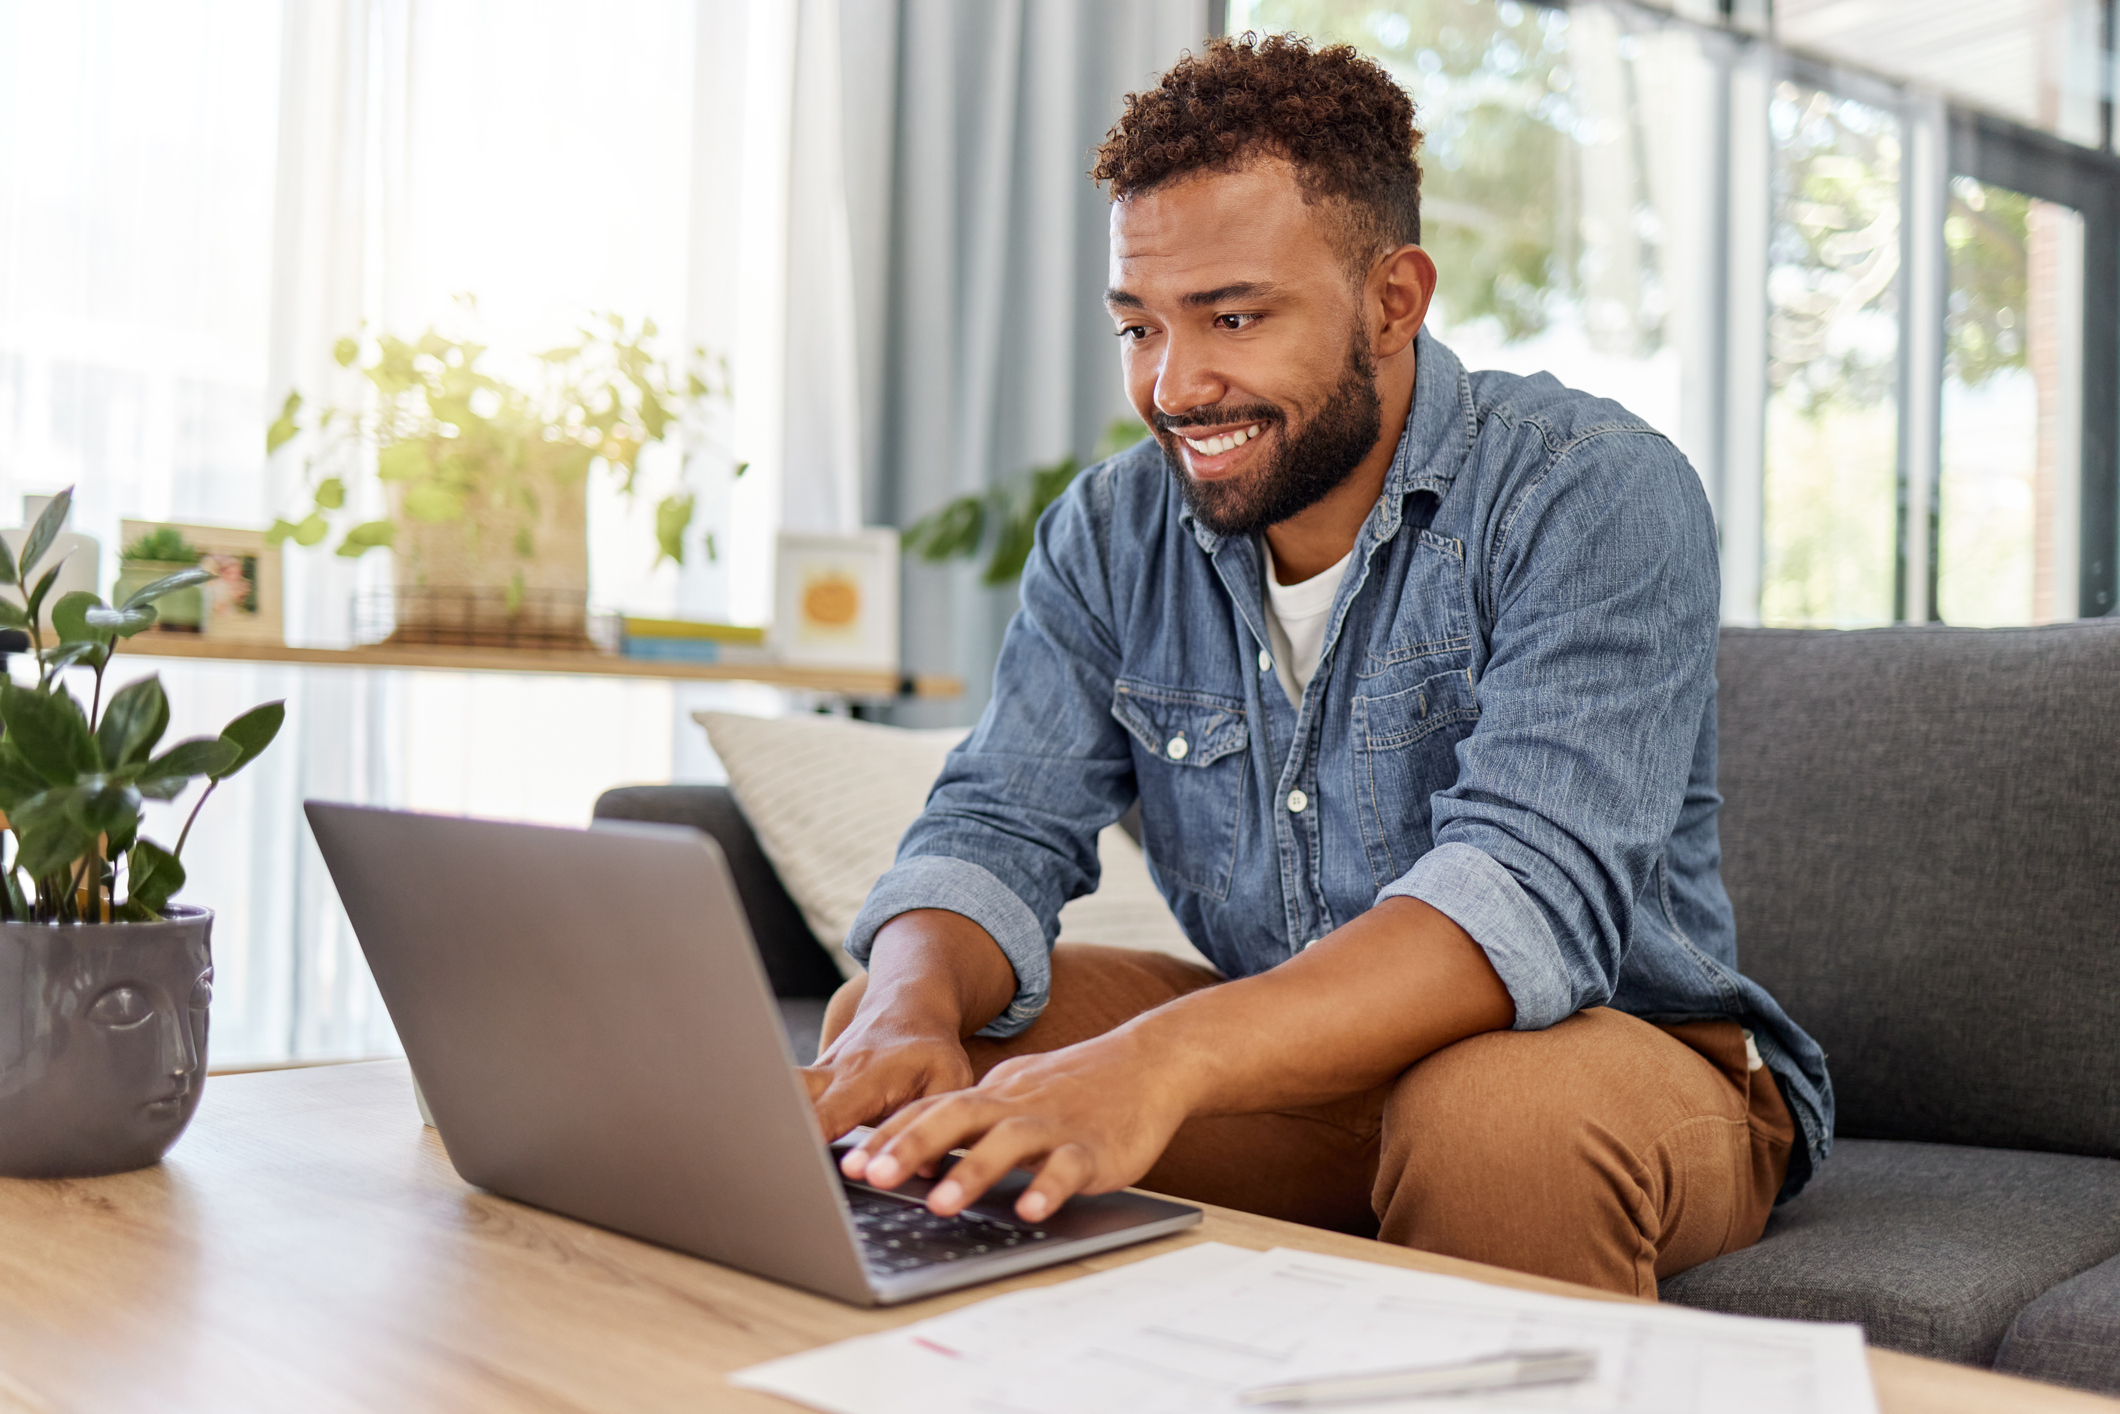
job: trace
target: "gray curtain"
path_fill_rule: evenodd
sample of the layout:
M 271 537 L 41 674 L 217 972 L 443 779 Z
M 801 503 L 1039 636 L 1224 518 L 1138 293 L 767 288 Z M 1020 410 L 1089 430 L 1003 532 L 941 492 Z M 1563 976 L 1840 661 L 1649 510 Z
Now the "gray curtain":
M 1102 294 L 1107 275 L 1106 197 L 1086 176 L 1094 148 L 1120 112 L 1123 94 L 1142 87 L 1208 35 L 1208 0 L 841 0 L 848 206 L 859 336 L 864 519 L 903 526 L 950 499 L 1069 453 L 1087 457 L 1111 419 L 1128 413 Z M 983 587 L 976 563 L 931 568 L 908 558 L 904 573 L 902 655 L 908 671 L 962 675 L 968 692 L 959 702 L 901 705 L 895 719 L 911 726 L 970 722 L 986 701 L 994 657 L 1016 598 L 1013 589 Z

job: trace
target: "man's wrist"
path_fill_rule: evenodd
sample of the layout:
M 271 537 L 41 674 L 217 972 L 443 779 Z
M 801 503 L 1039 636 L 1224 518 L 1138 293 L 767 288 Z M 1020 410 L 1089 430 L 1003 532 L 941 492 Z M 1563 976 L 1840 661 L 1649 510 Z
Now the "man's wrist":
M 1207 1111 L 1214 1091 L 1214 1048 L 1200 1033 L 1192 1013 L 1200 1009 L 1183 1005 L 1183 999 L 1149 1011 L 1091 1043 L 1108 1042 L 1121 1050 L 1125 1069 L 1182 1119 Z
M 1013 966 L 985 930 L 960 914 L 938 909 L 920 909 L 896 916 L 877 931 L 868 961 L 869 983 L 861 1009 L 891 1016 L 893 1024 L 912 1032 L 964 1040 L 1002 1013 L 1015 995 L 1016 980 Z

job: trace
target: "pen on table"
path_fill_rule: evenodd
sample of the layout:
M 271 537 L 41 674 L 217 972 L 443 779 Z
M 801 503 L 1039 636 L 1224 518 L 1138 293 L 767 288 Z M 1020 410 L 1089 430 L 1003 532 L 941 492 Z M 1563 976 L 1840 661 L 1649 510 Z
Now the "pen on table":
M 1310 1405 L 1473 1392 L 1483 1390 L 1580 1381 L 1595 1374 L 1596 1353 L 1586 1348 L 1504 1352 L 1467 1361 L 1318 1378 L 1250 1388 L 1237 1394 L 1240 1405 Z

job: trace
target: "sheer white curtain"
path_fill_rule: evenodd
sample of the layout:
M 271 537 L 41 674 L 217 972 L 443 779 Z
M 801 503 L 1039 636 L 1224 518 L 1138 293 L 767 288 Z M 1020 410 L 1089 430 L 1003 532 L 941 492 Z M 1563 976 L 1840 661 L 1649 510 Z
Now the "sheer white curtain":
M 303 502 L 299 447 L 266 461 L 261 430 L 289 387 L 316 403 L 358 393 L 328 354 L 337 337 L 363 327 L 412 333 L 451 316 L 453 295 L 476 294 L 497 367 L 553 342 L 590 309 L 653 316 L 677 344 L 698 341 L 730 357 L 737 387 L 728 433 L 749 474 L 707 485 L 721 560 L 653 570 L 652 498 L 679 473 L 675 450 L 647 460 L 640 506 L 601 486 L 592 500 L 592 596 L 607 607 L 765 617 L 774 528 L 848 529 L 858 522 L 857 410 L 839 146 L 837 0 L 209 0 L 174 8 L 101 0 L 58 7 L 0 0 L 0 523 L 23 493 L 79 484 L 78 527 L 102 538 L 109 581 L 121 516 L 258 526 Z M 191 898 L 218 909 L 216 1058 L 378 1053 L 396 1044 L 297 809 L 304 795 L 575 823 L 605 786 L 713 771 L 688 712 L 704 694 L 651 683 L 166 664 L 179 732 L 209 731 L 257 699 L 286 696 L 291 716 L 281 744 L 210 806 L 187 852 Z M 388 580 L 386 563 L 289 550 L 289 641 L 347 643 L 354 592 Z

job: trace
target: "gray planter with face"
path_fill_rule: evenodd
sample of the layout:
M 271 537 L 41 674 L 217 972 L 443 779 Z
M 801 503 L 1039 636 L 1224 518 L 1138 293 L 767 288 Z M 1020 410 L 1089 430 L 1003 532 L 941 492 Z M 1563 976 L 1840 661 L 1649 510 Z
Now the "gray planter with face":
M 212 975 L 209 910 L 172 904 L 163 923 L 52 925 L 0 922 L 0 1177 L 68 1177 L 116 1173 L 154 1164 L 180 1136 L 197 1107 L 205 1074 Z

